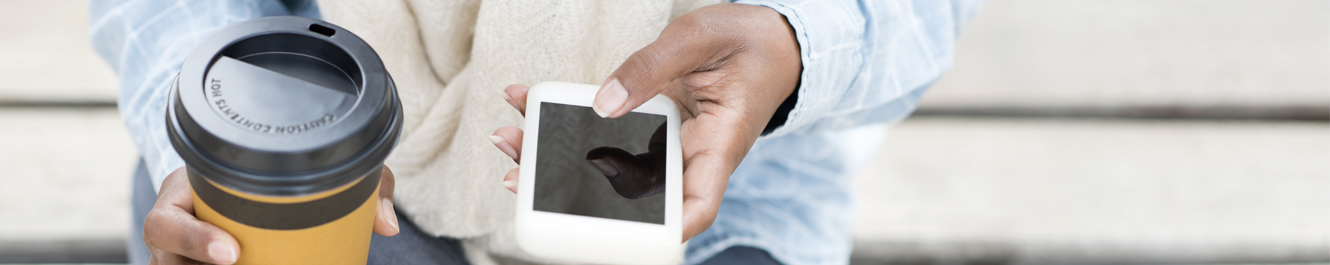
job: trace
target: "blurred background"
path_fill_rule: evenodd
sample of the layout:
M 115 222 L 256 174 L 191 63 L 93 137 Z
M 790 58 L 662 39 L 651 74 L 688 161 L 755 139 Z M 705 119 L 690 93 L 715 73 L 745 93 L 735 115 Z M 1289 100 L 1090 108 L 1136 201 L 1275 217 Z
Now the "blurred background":
M 1087 0 L 992 0 L 968 26 L 957 44 L 955 67 L 927 94 L 916 115 L 891 128 L 886 145 L 854 180 L 860 211 L 851 232 L 855 241 L 853 264 L 1330 264 L 1330 0 Z M 138 155 L 115 110 L 117 83 L 112 71 L 91 50 L 87 36 L 87 2 L 70 0 L 0 0 L 0 189 L 0 263 L 123 263 L 128 234 L 130 177 Z

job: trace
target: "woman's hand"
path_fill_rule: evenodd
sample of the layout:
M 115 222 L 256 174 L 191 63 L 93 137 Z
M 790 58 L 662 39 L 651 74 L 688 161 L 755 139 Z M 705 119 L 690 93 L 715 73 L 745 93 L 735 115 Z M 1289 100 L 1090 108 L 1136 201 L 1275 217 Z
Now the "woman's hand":
M 683 119 L 680 130 L 683 158 L 683 239 L 688 239 L 706 230 L 715 219 L 730 176 L 745 156 L 778 107 L 797 87 L 802 70 L 799 47 L 793 31 L 784 17 L 770 8 L 738 4 L 717 4 L 698 9 L 682 16 L 667 25 L 656 41 L 631 55 L 603 84 L 595 98 L 593 108 L 603 117 L 616 118 L 624 115 L 658 94 L 668 95 L 680 106 Z M 500 150 L 518 162 L 521 153 L 522 130 L 509 126 L 498 129 L 491 139 Z M 505 100 L 524 113 L 528 85 L 511 85 L 504 90 Z M 504 178 L 503 185 L 515 193 L 518 169 L 512 169 Z
M 153 209 L 149 212 L 145 220 L 143 238 L 151 254 L 149 264 L 231 264 L 236 262 L 241 251 L 237 241 L 229 233 L 214 225 L 200 220 L 195 217 L 188 179 L 185 166 L 170 173 L 163 182 Z M 391 201 L 394 187 L 394 176 L 387 166 L 383 166 L 380 187 L 380 206 L 376 214 L 373 231 L 378 234 L 386 236 L 395 236 L 399 231 L 398 224 Z

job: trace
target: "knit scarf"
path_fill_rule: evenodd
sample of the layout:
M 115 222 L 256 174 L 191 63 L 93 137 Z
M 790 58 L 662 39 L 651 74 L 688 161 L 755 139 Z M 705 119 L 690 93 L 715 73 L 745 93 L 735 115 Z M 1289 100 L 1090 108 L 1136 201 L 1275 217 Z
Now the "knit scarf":
M 396 175 L 395 207 L 427 234 L 461 238 L 466 255 L 475 264 L 550 262 L 530 256 L 516 247 L 513 222 L 516 196 L 500 185 L 503 175 L 518 165 L 493 146 L 486 137 L 501 126 L 521 126 L 523 117 L 503 100 L 500 93 L 509 84 L 533 84 L 546 81 L 562 81 L 600 85 L 628 56 L 654 40 L 669 21 L 677 16 L 717 0 L 564 0 L 533 1 L 527 0 L 323 0 L 318 3 L 325 19 L 350 30 L 370 44 L 379 55 L 396 84 L 405 116 L 402 136 L 386 163 Z

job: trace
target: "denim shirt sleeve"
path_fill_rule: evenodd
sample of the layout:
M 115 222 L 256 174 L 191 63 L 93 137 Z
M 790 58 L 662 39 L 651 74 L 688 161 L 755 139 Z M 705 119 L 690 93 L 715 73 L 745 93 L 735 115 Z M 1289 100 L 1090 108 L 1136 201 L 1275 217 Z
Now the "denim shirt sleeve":
M 770 138 L 792 133 L 807 134 L 845 129 L 873 123 L 889 123 L 901 120 L 914 110 L 923 92 L 951 67 L 953 46 L 962 27 L 982 5 L 983 0 L 963 0 L 941 1 L 927 0 L 907 1 L 837 0 L 737 0 L 736 3 L 766 6 L 785 16 L 794 31 L 799 45 L 803 66 L 796 103 L 782 126 L 763 136 Z
M 217 30 L 227 25 L 257 17 L 281 15 L 300 15 L 318 18 L 318 11 L 312 0 L 281 1 L 267 0 L 190 1 L 154 0 L 97 1 L 90 2 L 90 35 L 93 48 L 111 67 L 118 77 L 119 92 L 117 105 L 123 121 L 144 159 L 155 190 L 159 190 L 163 180 L 170 172 L 185 165 L 171 145 L 166 135 L 165 114 L 170 85 L 187 54 L 201 41 Z

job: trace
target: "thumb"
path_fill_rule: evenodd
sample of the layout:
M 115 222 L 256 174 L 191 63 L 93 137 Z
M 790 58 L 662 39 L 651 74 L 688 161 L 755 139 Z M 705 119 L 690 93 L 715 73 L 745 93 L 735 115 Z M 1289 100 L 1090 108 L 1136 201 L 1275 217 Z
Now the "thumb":
M 600 117 L 615 118 L 624 115 L 663 91 L 676 79 L 693 72 L 708 61 L 716 52 L 702 38 L 685 38 L 676 30 L 671 30 L 672 25 L 664 30 L 657 40 L 629 56 L 621 66 L 613 72 L 602 85 L 593 102 L 593 108 Z
M 664 153 L 646 153 L 639 155 L 633 155 L 621 149 L 613 147 L 599 147 L 589 151 L 586 156 L 586 160 L 591 166 L 604 175 L 611 186 L 618 194 L 627 199 L 638 199 L 664 193 L 665 179 L 664 171 L 660 168 L 664 163 Z
M 186 168 L 182 167 L 171 174 L 164 180 L 155 205 L 145 218 L 143 237 L 149 248 L 180 255 L 199 261 L 211 264 L 231 264 L 236 262 L 240 251 L 238 242 L 226 231 L 212 224 L 195 218 Z M 161 257 L 170 255 L 155 255 Z
M 192 215 L 179 210 L 167 212 L 154 210 L 145 221 L 145 226 L 152 226 L 153 228 L 145 230 L 144 237 L 148 244 L 167 252 L 182 255 L 190 259 L 212 264 L 234 264 L 239 258 L 239 244 L 231 235 L 221 228 L 206 222 L 195 219 Z

